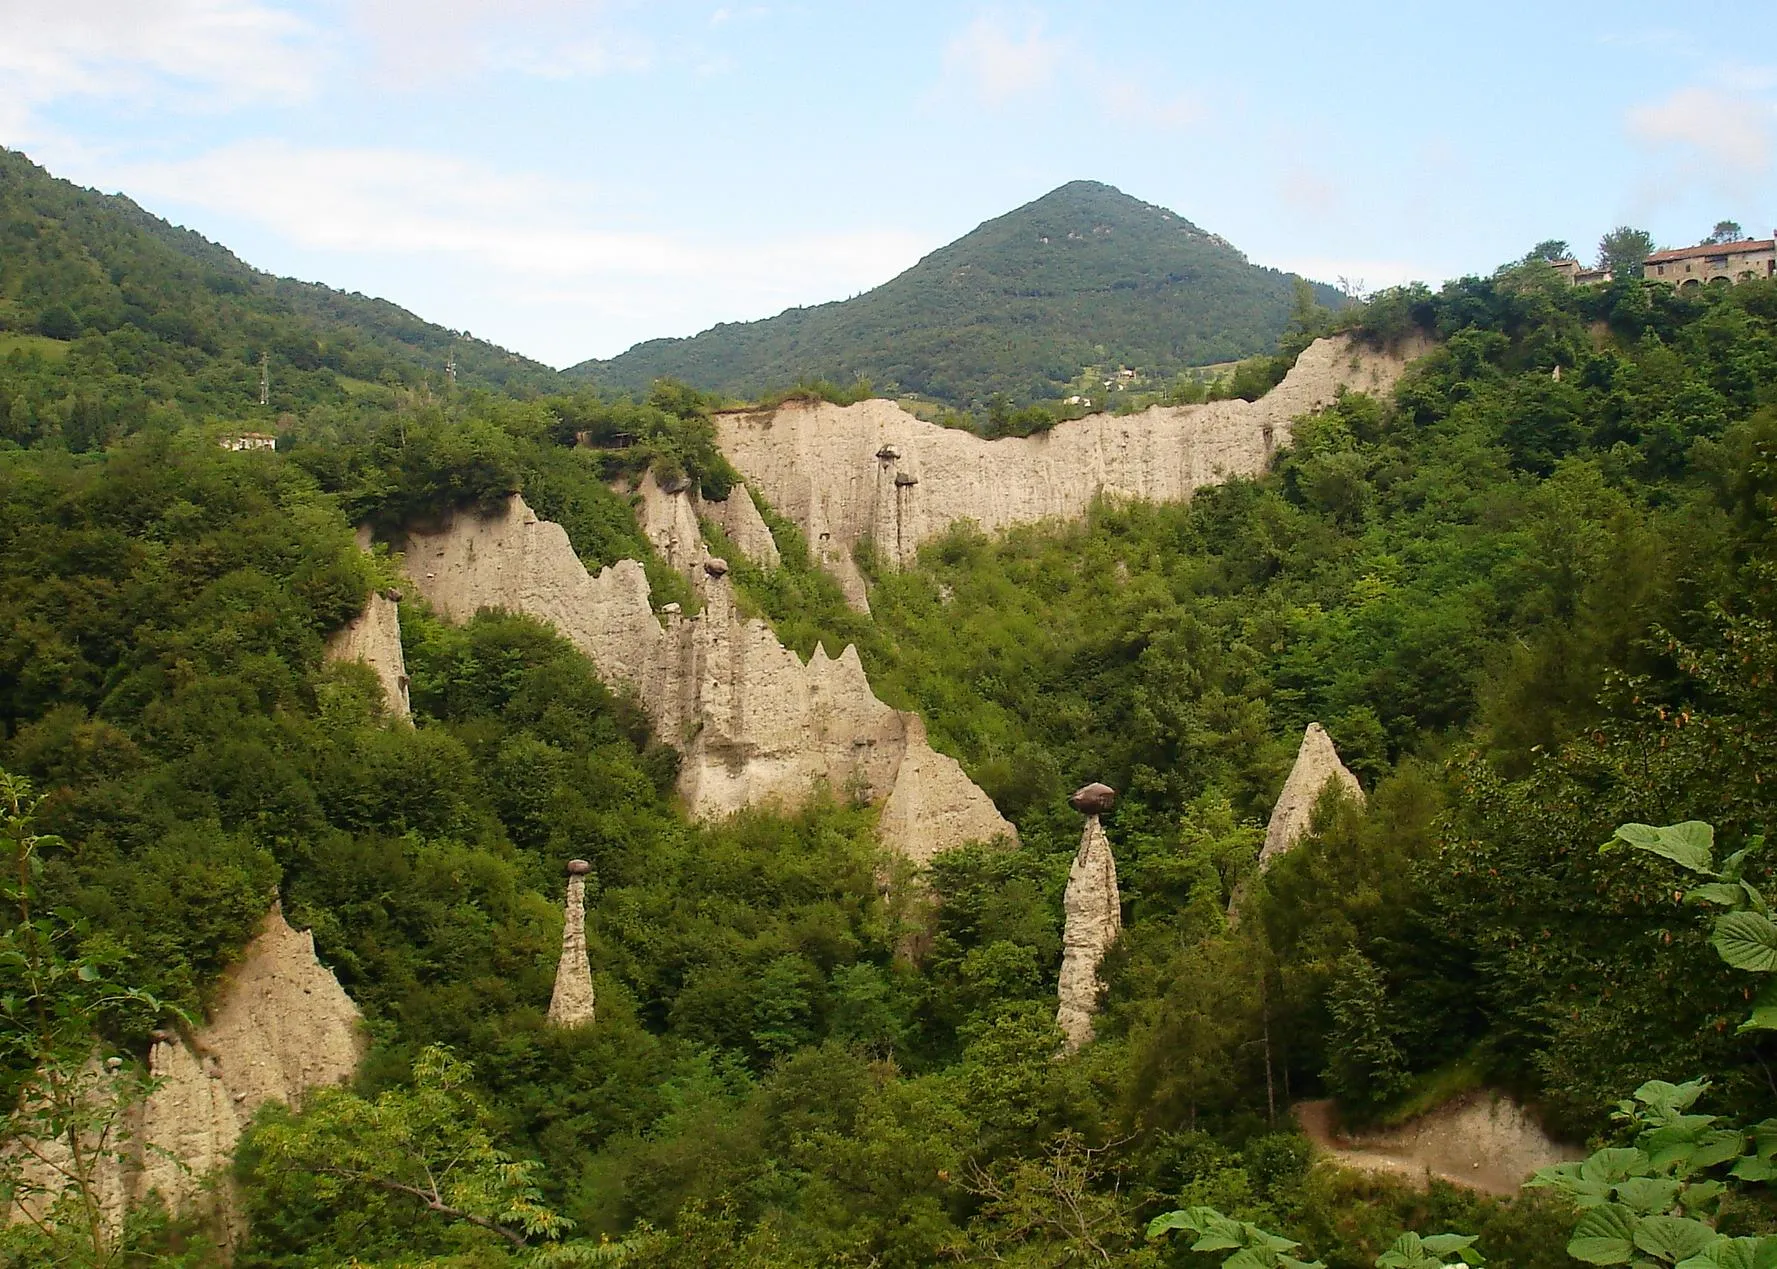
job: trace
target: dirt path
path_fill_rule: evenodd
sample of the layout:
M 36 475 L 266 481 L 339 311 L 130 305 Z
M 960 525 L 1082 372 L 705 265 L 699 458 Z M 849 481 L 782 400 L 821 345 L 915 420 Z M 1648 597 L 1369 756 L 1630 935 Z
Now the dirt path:
M 1584 1151 L 1551 1140 L 1532 1116 L 1507 1095 L 1480 1088 L 1398 1127 L 1348 1134 L 1336 1130 L 1334 1106 L 1330 1100 L 1299 1102 L 1292 1108 L 1301 1130 L 1323 1151 L 1344 1166 L 1424 1184 L 1431 1177 L 1497 1196 L 1511 1196 L 1535 1170 L 1565 1160 L 1584 1158 Z

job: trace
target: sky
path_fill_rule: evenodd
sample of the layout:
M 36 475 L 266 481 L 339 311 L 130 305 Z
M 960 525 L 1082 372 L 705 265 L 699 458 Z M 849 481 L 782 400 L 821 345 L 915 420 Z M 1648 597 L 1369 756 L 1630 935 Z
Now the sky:
M 1583 258 L 1613 225 L 1645 226 L 1662 246 L 1693 244 L 1725 217 L 1764 237 L 1777 225 L 1777 47 L 1764 3 L 1263 3 L 1140 2 L 1009 5 L 842 0 L 763 4 L 634 0 L 0 0 L 0 141 L 67 179 L 129 197 L 271 272 L 388 298 L 427 318 L 561 367 L 634 344 L 857 294 L 889 279 L 935 248 L 1071 179 L 1099 179 L 1220 233 L 1256 262 L 1371 288 L 1487 271 L 1549 237 L 1569 240 Z

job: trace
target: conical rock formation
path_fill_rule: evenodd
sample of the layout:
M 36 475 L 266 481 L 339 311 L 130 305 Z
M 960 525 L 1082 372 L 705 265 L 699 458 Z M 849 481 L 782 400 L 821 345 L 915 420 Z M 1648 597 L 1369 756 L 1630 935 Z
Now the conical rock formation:
M 1099 495 L 1160 501 L 1186 500 L 1198 488 L 1265 471 L 1277 449 L 1290 443 L 1293 419 L 1332 402 L 1341 388 L 1386 393 L 1424 345 L 1412 342 L 1397 353 L 1382 353 L 1342 337 L 1318 340 L 1302 353 L 1285 380 L 1256 402 L 1234 400 L 1179 407 L 1155 407 L 1134 416 L 1095 414 L 1030 437 L 993 440 L 921 421 L 891 401 L 875 399 L 845 407 L 791 401 L 775 410 L 718 415 L 718 445 L 753 487 L 802 530 L 818 561 L 836 577 L 852 606 L 867 611 L 864 581 L 852 554 L 865 541 L 890 566 L 902 566 L 926 543 L 966 519 L 990 533 L 1021 523 L 1083 515 Z
M 1365 796 L 1355 777 L 1343 764 L 1329 735 L 1316 721 L 1307 727 L 1295 761 L 1268 824 L 1265 842 L 1258 860 L 1261 871 L 1292 848 L 1309 829 L 1314 807 L 1329 781 L 1335 783 L 1361 803 Z
M 1114 856 L 1097 814 L 1090 814 L 1087 819 L 1078 851 L 1071 867 L 1064 902 L 1065 920 L 1057 1022 L 1065 1035 L 1064 1052 L 1074 1052 L 1092 1038 L 1101 985 L 1097 967 L 1121 931 L 1120 898 Z
M 361 613 L 332 635 L 326 646 L 326 658 L 331 661 L 361 661 L 372 667 L 382 685 L 385 708 L 390 716 L 404 720 L 410 717 L 408 681 L 401 642 L 398 605 L 394 597 L 379 591 L 373 591 Z
M 872 692 L 854 647 L 833 660 L 819 647 L 806 664 L 781 644 L 767 623 L 738 614 L 731 578 L 697 569 L 705 610 L 693 617 L 669 612 L 662 621 L 651 609 L 649 587 L 641 563 L 627 559 L 589 576 L 560 525 L 541 520 L 517 497 L 487 518 L 460 513 L 441 531 L 409 533 L 405 565 L 416 586 L 441 615 L 464 621 L 482 607 L 500 607 L 548 622 L 590 657 L 607 683 L 634 691 L 663 738 L 683 752 L 678 791 L 695 817 L 715 818 L 754 804 L 800 805 L 816 782 L 892 804 L 883 820 L 884 844 L 920 861 L 947 847 L 1016 832 L 953 761 L 931 750 L 918 719 L 881 703 Z
M 590 1025 L 595 1019 L 595 998 L 585 934 L 584 880 L 591 867 L 583 859 L 569 862 L 565 905 L 562 949 L 547 1018 L 552 1025 L 568 1028 Z
M 228 1185 L 212 1190 L 205 1184 L 213 1174 L 228 1167 L 241 1132 L 261 1105 L 272 1099 L 296 1106 L 309 1089 L 350 1080 L 364 1049 L 360 1014 L 335 977 L 315 957 L 312 934 L 290 928 L 276 904 L 221 987 L 214 1019 L 189 1040 L 169 1034 L 153 1043 L 149 1057 L 150 1075 L 161 1082 L 151 1095 L 131 1108 L 124 1134 L 130 1141 L 123 1160 L 108 1160 L 97 1178 L 108 1220 L 120 1220 L 124 1204 L 158 1190 L 172 1211 L 207 1210 L 218 1218 L 225 1241 L 240 1231 Z

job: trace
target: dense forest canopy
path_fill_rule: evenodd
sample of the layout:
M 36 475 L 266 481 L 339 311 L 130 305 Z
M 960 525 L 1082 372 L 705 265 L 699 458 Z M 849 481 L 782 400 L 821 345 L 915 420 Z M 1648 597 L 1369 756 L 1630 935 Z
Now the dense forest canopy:
M 885 389 L 923 394 L 962 408 L 983 409 L 998 395 L 1021 401 L 1063 397 L 1084 367 L 1130 368 L 1162 384 L 1186 368 L 1226 362 L 1271 351 L 1291 315 L 1296 278 L 1252 263 L 1227 242 L 1168 210 L 1138 201 L 1105 184 L 1077 180 L 974 230 L 880 287 L 845 301 L 795 309 L 762 321 L 719 325 L 690 339 L 651 339 L 608 361 L 587 361 L 567 372 L 608 389 L 641 389 L 660 376 L 676 377 L 704 390 L 749 397 L 802 378 L 823 377 L 842 384 L 861 377 Z M 1342 302 L 1331 286 L 1313 288 L 1325 305 Z
M 640 535 L 622 481 L 648 464 L 719 495 L 733 486 L 699 394 L 668 383 L 637 403 L 479 379 L 341 400 L 323 363 L 274 453 L 226 453 L 209 432 L 261 321 L 304 330 L 303 304 L 255 274 L 228 292 L 147 225 L 106 263 L 53 244 L 76 207 L 45 210 L 25 276 L 60 259 L 76 283 L 6 282 L 6 297 L 61 295 L 81 330 L 56 361 L 25 341 L 5 356 L 8 417 L 27 420 L 0 448 L 0 767 L 44 796 L 12 795 L 4 839 L 27 867 L 0 919 L 1 1101 L 33 1076 L 19 898 L 68 939 L 69 1000 L 95 981 L 128 983 L 80 1018 L 134 1061 L 177 1009 L 200 1015 L 275 892 L 364 1011 L 372 1047 L 355 1086 L 261 1118 L 239 1154 L 243 1266 L 575 1264 L 620 1257 L 635 1265 L 1220 1264 L 1177 1235 L 1207 1207 L 1294 1240 L 1332 1266 L 1370 1266 L 1403 1230 L 1470 1234 L 1494 1264 L 1555 1269 L 1578 1218 L 1561 1192 L 1502 1200 L 1315 1166 L 1288 1103 L 1328 1094 L 1352 1120 L 1387 1120 L 1482 1082 L 1529 1099 L 1569 1139 L 1626 1143 L 1641 1127 L 1611 1117 L 1638 1088 L 1696 1130 L 1777 1114 L 1770 1039 L 1740 1032 L 1762 980 L 1733 965 L 1676 854 L 1600 848 L 1623 822 L 1709 821 L 1721 856 L 1765 832 L 1777 735 L 1772 547 L 1777 491 L 1777 283 L 1678 292 L 1636 279 L 1576 290 L 1538 261 L 1443 287 L 1390 292 L 1341 320 L 1361 339 L 1430 333 L 1437 344 L 1386 399 L 1351 394 L 1300 425 L 1270 471 L 1174 505 L 1102 504 L 1085 519 L 986 538 L 961 525 L 900 574 L 872 569 L 872 617 L 848 611 L 789 523 L 766 511 L 785 564 L 765 572 L 729 553 L 742 597 L 802 653 L 857 643 L 878 694 L 911 709 L 1019 828 L 1019 847 L 968 846 L 936 860 L 920 903 L 884 877 L 872 810 L 835 790 L 800 809 L 691 824 L 672 798 L 676 753 L 573 647 L 531 619 L 490 611 L 460 626 L 401 601 L 415 725 L 389 725 L 370 671 L 324 660 L 323 641 L 398 577 L 394 558 L 353 538 L 523 493 L 591 565 L 644 557 L 660 603 L 695 601 Z M 1064 795 L 1091 778 L 1123 791 L 1106 824 L 1122 876 L 1124 916 L 1096 1041 L 1062 1061 L 1054 1018 L 1064 887 L 1080 824 Z M 1325 722 L 1368 800 L 1323 799 L 1304 844 L 1258 878 L 1256 848 L 1304 724 Z M 597 1025 L 565 1032 L 544 1024 L 561 925 L 561 867 L 585 858 Z M 1663 1199 L 1737 1237 L 1777 1232 L 1755 1165 L 1730 1187 Z M 390 1177 L 439 1157 L 480 1167 L 452 1217 L 326 1168 Z M 126 1263 L 214 1264 L 205 1231 L 151 1210 L 128 1227 Z M 153 333 L 133 313 L 195 312 L 228 337 L 214 353 Z M 77 1236 L 0 1235 L 12 1264 L 81 1263 Z M 152 401 L 139 423 L 81 433 L 59 409 L 76 369 L 98 419 Z M 128 299 L 133 268 L 149 269 L 160 309 Z M 1767 857 L 1736 863 L 1755 895 L 1771 889 Z M 366 324 L 363 349 L 413 369 Z
M 15 151 L 0 149 L 0 437 L 22 446 L 57 437 L 72 451 L 93 449 L 152 423 L 255 417 L 268 426 L 283 415 L 324 406 L 385 409 L 398 391 L 442 386 L 453 372 L 458 383 L 508 391 L 553 386 L 556 372 L 469 336 L 428 323 L 387 302 L 264 274 L 193 232 L 172 227 L 121 196 L 103 195 L 56 179 Z M 266 405 L 260 406 L 262 375 L 268 386 Z

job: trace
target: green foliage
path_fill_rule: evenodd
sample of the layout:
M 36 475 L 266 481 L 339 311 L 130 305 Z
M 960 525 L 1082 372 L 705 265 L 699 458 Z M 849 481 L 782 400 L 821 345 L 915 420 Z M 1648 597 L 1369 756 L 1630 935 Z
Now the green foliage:
M 1749 1133 L 1720 1126 L 1720 1116 L 1695 1112 L 1695 1104 L 1708 1088 L 1708 1081 L 1696 1080 L 1680 1085 L 1651 1080 L 1619 1104 L 1616 1117 L 1635 1130 L 1634 1145 L 1606 1147 L 1580 1162 L 1559 1164 L 1539 1171 L 1529 1184 L 1565 1193 L 1581 1212 L 1567 1248 L 1571 1257 L 1591 1264 L 1684 1265 L 1692 1269 L 1718 1264 L 1777 1264 L 1777 1237 L 1732 1237 L 1718 1231 L 1739 1185 L 1760 1183 L 1777 1176 L 1771 1157 L 1777 1152 L 1777 1121 L 1766 1120 Z M 1726 1176 L 1707 1175 L 1732 1164 Z M 1743 1154 L 1750 1135 L 1753 1150 Z
M 157 1018 L 165 1008 L 154 996 L 128 982 L 129 959 L 118 943 L 96 935 L 87 922 L 67 908 L 48 908 L 41 889 L 45 853 L 63 845 L 59 839 L 33 831 L 40 802 L 28 780 L 0 769 L 0 900 L 6 905 L 0 945 L 0 1104 L 7 1107 L 0 1136 L 0 1209 L 8 1213 L 9 1225 L 0 1235 L 0 1251 L 13 1263 L 33 1262 L 101 1269 L 127 1263 L 142 1233 L 139 1221 L 120 1229 L 107 1209 L 107 1180 L 126 1164 L 133 1142 L 131 1109 L 151 1087 L 138 1067 L 113 1054 L 102 1061 L 94 1049 L 93 1026 Z
M 884 285 L 851 300 L 789 311 L 764 321 L 719 325 L 693 338 L 648 340 L 609 361 L 583 363 L 567 373 L 609 388 L 640 390 L 664 375 L 738 397 L 758 397 L 776 385 L 798 383 L 831 401 L 819 381 L 844 384 L 862 380 L 981 412 L 996 395 L 1020 402 L 1065 396 L 1071 380 L 1088 364 L 1126 364 L 1164 381 L 1185 368 L 1223 362 L 1271 349 L 1299 307 L 1292 276 L 1253 265 L 1228 244 L 1172 213 L 1092 182 L 1074 182 L 978 228 Z M 1317 285 L 1311 294 L 1329 305 L 1341 302 L 1332 288 Z M 1008 433 L 1024 435 L 1036 425 L 1026 419 Z
M 504 389 L 551 386 L 555 373 L 465 334 L 430 325 L 391 304 L 258 272 L 213 243 L 149 215 L 124 197 L 103 195 L 54 179 L 16 152 L 0 150 L 0 327 L 33 331 L 59 345 L 54 353 L 0 345 L 0 438 L 22 445 L 49 443 L 78 452 L 96 450 L 119 436 L 180 421 L 227 418 L 272 431 L 289 412 L 328 404 L 345 410 L 392 405 L 412 389 L 446 388 L 445 362 L 454 358 L 459 384 Z M 269 368 L 269 405 L 259 406 L 262 356 Z
M 341 1089 L 317 1089 L 298 1116 L 276 1107 L 255 1124 L 243 1147 L 243 1164 L 260 1203 L 320 1209 L 336 1225 L 346 1220 L 362 1229 L 372 1208 L 384 1202 L 409 1205 L 444 1222 L 459 1222 L 517 1248 L 534 1238 L 558 1240 L 571 1225 L 542 1203 L 535 1162 L 516 1160 L 495 1145 L 492 1115 L 468 1087 L 471 1069 L 441 1046 L 428 1046 L 415 1058 L 412 1088 L 391 1089 L 370 1100 Z M 453 1244 L 422 1233 L 401 1243 L 406 1253 L 429 1244 L 442 1250 Z

